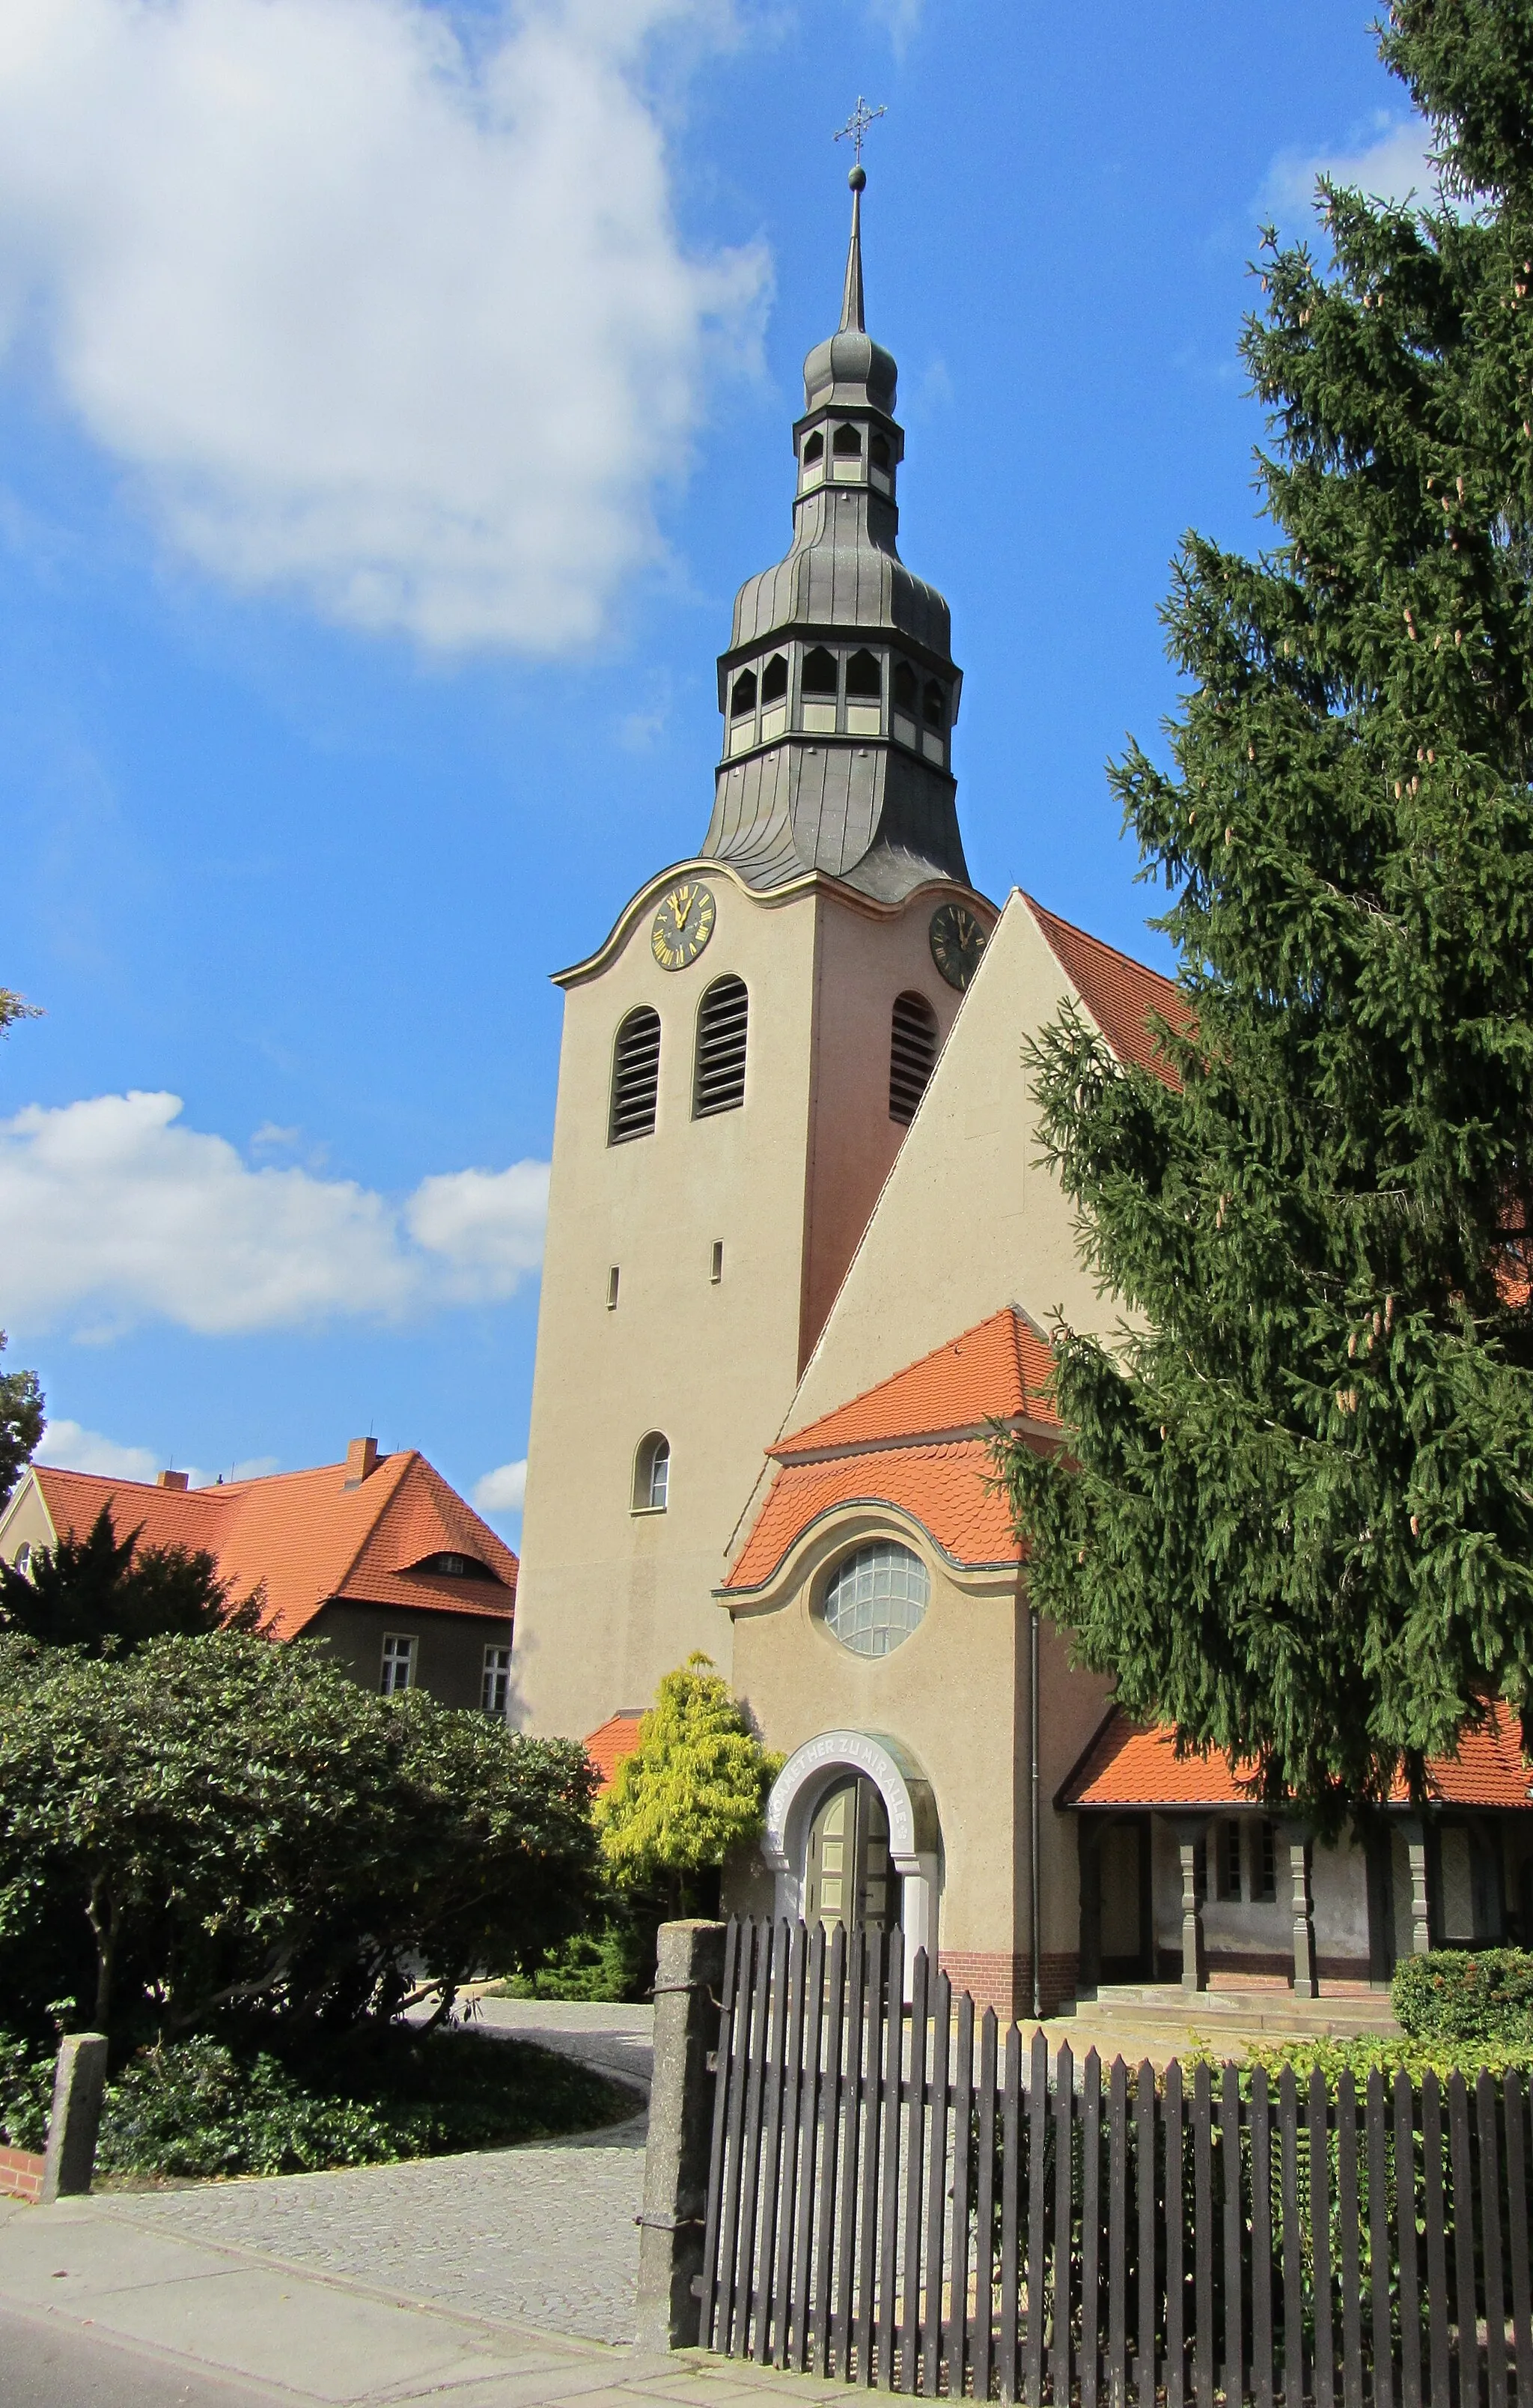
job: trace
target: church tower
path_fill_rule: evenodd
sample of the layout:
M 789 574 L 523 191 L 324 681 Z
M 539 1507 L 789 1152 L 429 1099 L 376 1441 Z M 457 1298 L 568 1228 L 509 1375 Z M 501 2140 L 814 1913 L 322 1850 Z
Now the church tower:
M 958 1009 L 996 912 L 967 882 L 950 752 L 960 692 L 945 599 L 903 566 L 896 546 L 903 434 L 895 418 L 896 363 L 865 330 L 859 163 L 839 327 L 805 360 L 805 412 L 795 426 L 794 535 L 785 558 L 741 587 L 718 675 L 723 739 L 712 815 L 699 854 L 646 881 L 596 953 L 556 977 L 566 998 L 517 1607 L 511 1715 L 523 1729 L 581 1738 L 616 1712 L 646 1708 L 662 1675 L 701 1647 L 728 1673 L 732 1624 L 714 1599 L 738 1523 Z

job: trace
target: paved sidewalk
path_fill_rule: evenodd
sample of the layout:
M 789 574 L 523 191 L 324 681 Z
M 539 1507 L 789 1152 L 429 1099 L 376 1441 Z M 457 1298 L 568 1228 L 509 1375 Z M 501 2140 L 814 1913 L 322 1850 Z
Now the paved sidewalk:
M 691 2351 L 661 2358 L 420 2303 L 382 2283 L 325 2278 L 270 2256 L 224 2243 L 215 2246 L 137 2220 L 115 2202 L 88 2200 L 38 2208 L 0 2201 L 0 2389 L 9 2408 L 399 2408 L 430 2399 L 452 2408 L 533 2408 L 577 2401 L 588 2408 L 647 2408 L 647 2402 L 695 2403 L 695 2408 L 761 2408 L 762 2389 L 786 2389 L 795 2401 L 824 2401 L 839 2388 L 730 2366 Z

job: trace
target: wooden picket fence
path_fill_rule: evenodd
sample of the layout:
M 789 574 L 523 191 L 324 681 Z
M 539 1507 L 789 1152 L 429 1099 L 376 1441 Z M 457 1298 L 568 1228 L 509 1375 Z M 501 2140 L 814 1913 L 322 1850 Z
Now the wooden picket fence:
M 1130 2068 L 1022 2038 L 915 1955 L 906 2003 L 902 1937 L 736 1921 L 728 1927 L 707 2204 L 700 2342 L 719 2353 L 895 2391 L 1088 2408 L 1532 2408 L 1529 2096 L 1519 2076 L 1366 2082 L 1243 2075 L 1234 2064 Z

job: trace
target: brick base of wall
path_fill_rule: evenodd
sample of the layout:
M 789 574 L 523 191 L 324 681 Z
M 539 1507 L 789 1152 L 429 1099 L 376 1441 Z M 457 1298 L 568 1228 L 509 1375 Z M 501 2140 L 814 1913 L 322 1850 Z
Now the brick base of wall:
M 45 2160 L 44 2156 L 0 2145 L 0 2196 L 18 2198 L 36 2204 L 41 2196 Z
M 992 2006 L 1003 2023 L 1029 2018 L 1032 2012 L 1032 1968 L 1029 1955 L 939 1950 L 939 1968 L 949 1976 L 954 1994 L 968 1991 L 980 2011 Z M 1050 2016 L 1075 1998 L 1080 1962 L 1075 1952 L 1044 1955 L 1039 1962 L 1042 2014 Z

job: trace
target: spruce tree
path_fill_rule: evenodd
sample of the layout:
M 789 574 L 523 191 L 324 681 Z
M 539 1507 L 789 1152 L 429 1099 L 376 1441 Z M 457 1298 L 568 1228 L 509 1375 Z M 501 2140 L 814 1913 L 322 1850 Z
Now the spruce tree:
M 723 1865 L 729 1851 L 758 1837 L 767 1790 L 781 1760 L 765 1753 L 745 1712 L 706 1655 L 695 1651 L 681 1667 L 660 1680 L 655 1706 L 641 1719 L 637 1750 L 620 1762 L 611 1788 L 596 1806 L 596 1823 L 605 1857 L 614 1879 L 623 1886 L 664 1889 L 673 1915 L 692 1912 L 696 1875 Z
M 1399 0 L 1380 30 L 1382 53 L 1433 130 L 1441 188 L 1402 206 L 1322 184 L 1317 249 L 1262 238 L 1262 304 L 1241 347 L 1271 432 L 1256 467 L 1273 543 L 1253 559 L 1187 538 L 1165 616 L 1184 689 L 1162 767 L 1135 746 L 1112 775 L 1180 958 L 1180 1004 L 1160 1031 L 1160 1074 L 1113 1063 L 1092 1030 L 1068 1013 L 1033 1049 L 1044 1145 L 1079 1211 L 1087 1260 L 1127 1310 L 1110 1349 L 1061 1328 L 1055 1379 L 1068 1456 L 1047 1461 L 1015 1442 L 1001 1450 L 1037 1598 L 1136 1714 L 1174 1723 L 1183 1742 L 1252 1763 L 1267 1797 L 1294 1796 L 1328 1826 L 1452 1745 L 1495 1698 L 1533 1707 L 1533 0 Z

